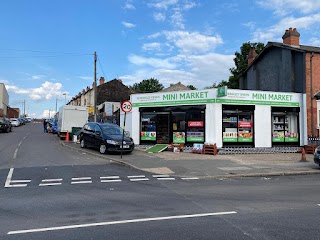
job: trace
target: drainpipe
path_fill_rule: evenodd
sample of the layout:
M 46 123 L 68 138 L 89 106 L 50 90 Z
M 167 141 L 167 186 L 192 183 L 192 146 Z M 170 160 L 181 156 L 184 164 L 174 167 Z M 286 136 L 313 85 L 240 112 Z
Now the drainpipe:
M 312 137 L 316 136 L 315 135 L 314 130 L 314 122 L 313 105 L 313 101 L 312 84 L 312 61 L 314 54 L 314 52 L 312 52 L 310 58 L 310 92 L 311 108 L 311 123 Z

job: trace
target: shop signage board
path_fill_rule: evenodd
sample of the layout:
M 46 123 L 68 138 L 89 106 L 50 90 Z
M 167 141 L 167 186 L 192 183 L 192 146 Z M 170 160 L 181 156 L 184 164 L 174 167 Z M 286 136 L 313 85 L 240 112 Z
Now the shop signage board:
M 188 121 L 188 127 L 203 127 L 204 125 L 203 121 Z
M 185 132 L 173 132 L 173 142 L 176 143 L 185 143 Z
M 227 96 L 227 86 L 221 86 L 223 87 L 218 87 L 217 93 L 217 97 L 222 97 Z
M 132 105 L 134 107 L 151 107 L 164 106 L 187 105 L 206 104 L 210 103 L 231 104 L 236 104 L 259 105 L 282 106 L 294 106 L 299 107 L 301 100 L 300 98 L 301 94 L 290 93 L 280 92 L 258 91 L 228 89 L 225 96 L 218 97 L 218 89 L 206 89 L 204 90 L 183 91 L 171 92 L 156 93 L 146 94 L 135 94 L 131 95 Z
M 156 132 L 152 132 L 144 131 L 145 132 L 141 132 L 141 140 L 143 140 L 156 141 Z

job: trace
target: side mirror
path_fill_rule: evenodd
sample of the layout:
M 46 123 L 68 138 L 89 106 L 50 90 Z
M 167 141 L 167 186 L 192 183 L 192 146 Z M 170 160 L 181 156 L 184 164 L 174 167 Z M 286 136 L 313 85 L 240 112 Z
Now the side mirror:
M 126 137 L 130 137 L 130 132 L 128 131 L 124 131 L 125 138 Z

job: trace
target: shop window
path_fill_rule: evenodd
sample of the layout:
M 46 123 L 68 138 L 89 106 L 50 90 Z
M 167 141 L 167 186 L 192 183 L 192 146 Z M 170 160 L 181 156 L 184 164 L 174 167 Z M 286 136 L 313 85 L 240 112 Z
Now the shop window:
M 194 112 L 189 112 L 187 115 L 187 125 L 186 123 L 187 129 L 187 142 L 204 142 L 205 140 L 205 127 L 204 123 L 205 117 L 204 111 L 196 111 Z
M 142 113 L 141 116 L 141 128 L 140 137 L 141 141 L 156 141 L 156 114 L 154 113 Z
M 230 143 L 253 144 L 253 111 L 251 110 L 241 110 L 235 109 L 233 110 L 223 110 L 223 142 L 226 143 Z
M 185 113 L 172 113 L 172 126 L 173 138 L 172 138 L 174 143 L 185 143 L 186 139 L 186 134 L 185 129 L 186 131 Z
M 298 126 L 298 117 L 300 115 L 296 112 L 278 111 L 280 112 L 272 112 L 272 142 L 275 143 L 298 143 L 299 141 Z

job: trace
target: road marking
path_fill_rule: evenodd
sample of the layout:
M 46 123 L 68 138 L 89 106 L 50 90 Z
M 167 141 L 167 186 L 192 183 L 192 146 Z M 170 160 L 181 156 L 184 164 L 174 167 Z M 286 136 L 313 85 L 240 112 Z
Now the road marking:
M 319 206 L 320 208 L 320 204 L 316 204 Z
M 137 175 L 135 176 L 128 176 L 128 178 L 145 178 L 145 175 Z
M 171 177 L 167 177 L 169 178 L 156 178 L 159 180 L 175 180 L 175 178 Z
M 22 143 L 22 140 L 18 145 L 19 147 Z
M 14 153 L 13 159 L 16 159 L 18 150 L 17 148 Z
M 199 180 L 199 178 L 197 177 L 183 177 L 180 179 L 185 180 Z
M 10 170 L 9 170 L 5 184 L 4 188 L 5 186 L 6 188 L 13 187 L 25 187 L 29 184 L 17 184 L 11 185 L 11 183 L 29 183 L 32 181 L 30 180 L 12 180 L 12 179 L 14 168 L 10 168 Z
M 132 179 L 129 180 L 133 182 L 138 181 L 147 181 L 150 179 L 146 178 L 134 178 Z
M 168 175 L 151 175 L 155 178 L 162 177 L 171 177 Z
M 39 186 L 53 186 L 60 185 L 63 183 L 40 183 Z
M 44 179 L 43 178 L 42 183 L 39 184 L 39 186 L 55 186 L 63 184 L 60 182 L 64 179 L 60 178 L 58 179 Z
M 72 180 L 71 184 L 85 184 L 92 183 L 91 177 L 81 177 L 77 178 L 73 178 L 70 180 Z
M 108 176 L 104 177 L 100 177 L 100 179 L 118 179 L 121 177 L 117 176 Z
M 58 179 L 43 179 L 42 182 L 56 182 L 61 181 L 64 179 L 60 178 Z
M 100 177 L 101 184 L 102 183 L 116 182 L 120 182 L 122 181 L 119 176 L 108 176 L 104 177 Z
M 80 177 L 78 178 L 72 178 L 71 180 L 75 181 L 82 180 L 91 180 L 91 177 Z
M 156 221 L 171 220 L 178 219 L 193 218 L 206 217 L 213 216 L 226 215 L 235 214 L 238 212 L 234 211 L 229 211 L 231 212 L 227 212 L 205 213 L 200 214 L 182 215 L 171 216 L 161 217 L 150 218 L 134 219 L 117 221 L 105 222 L 90 223 L 86 224 L 70 225 L 55 227 L 40 228 L 21 230 L 17 230 L 8 232 L 7 235 L 12 235 L 29 233 L 42 232 L 53 231 L 69 229 L 82 228 L 92 227 L 99 226 L 115 225 L 119 224 L 136 223 L 143 222 Z

